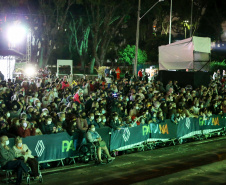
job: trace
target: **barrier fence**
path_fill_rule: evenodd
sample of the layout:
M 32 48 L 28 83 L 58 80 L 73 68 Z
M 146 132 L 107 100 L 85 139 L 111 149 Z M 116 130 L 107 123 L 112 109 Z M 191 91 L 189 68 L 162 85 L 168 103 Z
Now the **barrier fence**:
M 208 133 L 222 129 L 226 127 L 226 121 L 225 116 L 214 116 L 204 121 L 202 117 L 198 118 L 185 118 L 181 120 L 177 125 L 169 120 L 165 120 L 163 123 L 155 124 L 157 123 L 152 123 L 130 128 L 129 127 L 123 128 L 119 130 L 114 130 L 110 128 L 106 128 L 96 129 L 106 143 L 110 151 L 117 150 L 121 150 L 125 149 L 130 146 L 148 141 L 153 141 L 160 140 L 164 141 L 169 140 L 175 138 L 179 139 L 184 138 L 188 138 L 194 135 L 199 134 L 204 134 Z M 72 137 L 66 132 L 62 133 L 52 134 L 48 135 L 32 136 L 23 138 L 23 143 L 27 144 L 31 151 L 34 156 L 38 156 L 39 162 L 44 162 L 61 160 L 67 158 L 77 156 L 79 155 L 79 147 L 84 143 L 85 133 L 79 132 L 74 133 Z M 14 139 L 10 138 L 10 146 L 12 147 L 14 144 Z

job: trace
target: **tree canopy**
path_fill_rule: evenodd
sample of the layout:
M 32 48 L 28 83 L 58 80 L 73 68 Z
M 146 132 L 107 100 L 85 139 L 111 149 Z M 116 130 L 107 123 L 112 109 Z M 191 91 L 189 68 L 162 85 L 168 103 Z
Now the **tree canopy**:
M 124 63 L 126 63 L 130 65 L 134 63 L 133 62 L 135 58 L 135 45 L 129 46 L 131 45 L 127 45 L 126 48 L 119 52 L 119 62 Z M 147 60 L 147 56 L 146 51 L 142 51 L 141 49 L 138 49 L 138 64 L 144 64 Z

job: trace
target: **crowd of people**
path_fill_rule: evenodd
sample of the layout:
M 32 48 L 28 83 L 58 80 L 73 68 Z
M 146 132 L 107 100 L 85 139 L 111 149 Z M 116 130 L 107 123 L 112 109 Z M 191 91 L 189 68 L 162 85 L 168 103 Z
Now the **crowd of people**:
M 128 70 L 123 77 L 118 76 L 114 71 L 107 68 L 104 74 L 92 80 L 83 78 L 74 80 L 70 77 L 65 76 L 61 78 L 57 78 L 49 73 L 43 77 L 33 78 L 20 78 L 16 77 L 15 81 L 9 80 L 4 80 L 1 74 L 0 93 L 0 134 L 2 143 L 1 147 L 8 151 L 10 159 L 14 159 L 16 156 L 7 146 L 7 142 L 8 138 L 16 138 L 16 143 L 15 151 L 19 150 L 22 146 L 17 145 L 23 141 L 18 136 L 23 138 L 29 136 L 67 132 L 72 135 L 76 132 L 86 136 L 88 142 L 94 142 L 98 141 L 99 148 L 105 151 L 110 161 L 113 160 L 109 153 L 104 142 L 95 130 L 96 128 L 111 127 L 112 129 L 119 130 L 125 127 L 133 127 L 153 123 L 158 124 L 164 122 L 165 119 L 170 119 L 173 124 L 178 124 L 180 120 L 189 117 L 197 118 L 202 116 L 204 120 L 209 119 L 213 114 L 222 115 L 226 113 L 226 77 L 225 72 L 221 73 L 219 70 L 214 74 L 208 87 L 202 86 L 196 89 L 189 87 L 180 87 L 177 81 L 169 81 L 165 87 L 162 82 L 155 79 L 150 80 L 143 70 L 138 71 L 138 78 L 130 75 Z M 30 156 L 28 161 L 35 164 L 34 160 Z M 100 151 L 98 154 L 99 161 L 102 162 Z M 21 169 L 25 168 L 20 162 Z M 6 154 L 1 153 L 1 157 Z M 37 170 L 34 175 L 37 176 Z M 5 161 L 0 164 L 4 165 Z M 24 153 L 31 155 L 25 151 Z M 23 161 L 27 162 L 27 158 Z
M 178 82 L 170 80 L 165 87 L 162 82 L 154 80 L 150 81 L 146 78 L 138 78 L 131 77 L 127 71 L 124 78 L 110 78 L 106 73 L 106 78 L 97 78 L 93 80 L 87 79 L 78 79 L 73 81 L 66 76 L 59 78 L 50 77 L 27 79 L 29 78 L 20 79 L 16 78 L 14 82 L 10 80 L 6 81 L 1 81 L 0 86 L 0 135 L 5 135 L 9 137 L 14 137 L 18 136 L 22 137 L 63 132 L 67 131 L 71 135 L 77 130 L 85 133 L 89 125 L 93 125 L 97 128 L 108 127 L 115 129 L 120 129 L 123 127 L 132 127 L 144 124 L 164 122 L 165 119 L 171 119 L 173 123 L 177 124 L 180 119 L 187 117 L 196 117 L 203 116 L 205 120 L 213 114 L 221 114 L 225 113 L 226 100 L 225 96 L 226 88 L 226 76 L 214 77 L 208 87 L 201 86 L 196 89 L 181 87 L 178 86 Z

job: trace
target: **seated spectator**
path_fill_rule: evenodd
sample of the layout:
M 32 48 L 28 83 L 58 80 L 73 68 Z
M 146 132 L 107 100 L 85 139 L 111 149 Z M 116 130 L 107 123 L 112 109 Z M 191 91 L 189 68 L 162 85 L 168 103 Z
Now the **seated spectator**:
M 16 185 L 20 185 L 22 181 L 22 178 L 23 172 L 28 173 L 29 171 L 29 170 L 25 163 L 21 160 L 17 160 L 14 152 L 13 149 L 8 146 L 9 145 L 9 141 L 7 136 L 2 136 L 0 139 L 1 142 L 0 147 L 0 164 L 2 169 L 9 170 L 15 170 L 17 173 Z
M 59 119 L 56 126 L 60 128 L 59 129 L 58 131 L 64 131 L 64 128 L 65 130 L 67 126 L 65 114 L 64 112 L 62 112 L 58 113 L 58 115 Z
M 93 125 L 89 125 L 89 128 L 87 130 L 87 138 L 88 142 L 94 143 L 97 147 L 98 162 L 101 164 L 103 164 L 102 158 L 101 157 L 101 153 L 103 149 L 106 154 L 108 158 L 107 157 L 108 162 L 109 162 L 115 159 L 113 156 L 112 158 L 109 152 L 105 142 L 103 141 L 101 137 L 98 133 L 99 132 L 95 131 L 95 126 Z
M 15 142 L 15 146 L 14 144 L 13 148 L 15 155 L 15 157 L 18 158 L 23 159 L 21 160 L 25 162 L 23 163 L 27 163 L 31 169 L 31 176 L 37 179 L 39 178 L 38 167 L 38 162 L 31 153 L 32 153 L 30 149 L 29 149 L 27 145 L 22 143 L 22 138 L 18 137 L 16 137 Z
M 96 123 L 98 124 L 99 128 L 103 128 L 105 126 L 102 124 L 102 120 L 101 116 L 96 116 Z
M 93 124 L 91 125 L 95 125 L 95 128 L 99 128 L 99 126 L 96 122 L 95 120 L 94 113 L 90 113 L 89 117 L 87 119 L 87 124 L 89 125 Z
M 110 127 L 116 130 L 120 130 L 122 128 L 119 128 L 123 125 L 121 123 L 120 125 L 118 118 L 119 120 L 118 115 L 119 114 L 115 113 L 112 120 L 110 122 Z
M 40 128 L 43 134 L 49 134 L 56 133 L 59 131 L 55 128 L 57 127 L 52 123 L 52 117 L 50 116 L 46 116 L 45 118 L 45 122 L 41 124 Z
M 17 132 L 18 134 L 18 136 L 22 137 L 26 138 L 24 137 L 31 136 L 35 136 L 36 132 L 36 128 L 34 128 L 34 125 L 30 126 L 30 123 L 23 119 L 21 119 L 20 122 L 20 127 L 19 127 Z

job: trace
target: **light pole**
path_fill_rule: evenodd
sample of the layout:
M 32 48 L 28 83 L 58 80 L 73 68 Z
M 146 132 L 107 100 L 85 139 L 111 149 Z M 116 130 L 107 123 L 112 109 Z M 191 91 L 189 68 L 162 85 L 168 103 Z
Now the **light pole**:
M 170 22 L 169 35 L 169 44 L 171 44 L 171 37 L 172 23 L 172 0 L 171 0 L 170 11 Z
M 191 5 L 191 16 L 190 29 L 190 37 L 192 37 L 192 31 L 193 27 L 192 29 L 193 25 L 192 26 L 193 22 L 193 0 L 192 0 Z
M 186 36 L 187 32 L 186 34 L 187 28 L 186 30 L 187 26 L 187 25 L 189 21 L 188 20 L 184 20 L 186 21 L 183 21 L 185 29 L 185 38 L 186 40 Z
M 137 76 L 137 63 L 138 55 L 139 39 L 139 34 L 140 20 L 152 9 L 160 2 L 162 2 L 165 0 L 159 0 L 147 11 L 144 15 L 140 17 L 141 1 L 142 0 L 139 0 L 138 3 L 138 12 L 137 23 L 136 38 L 136 44 L 135 53 L 134 68 L 134 76 Z

